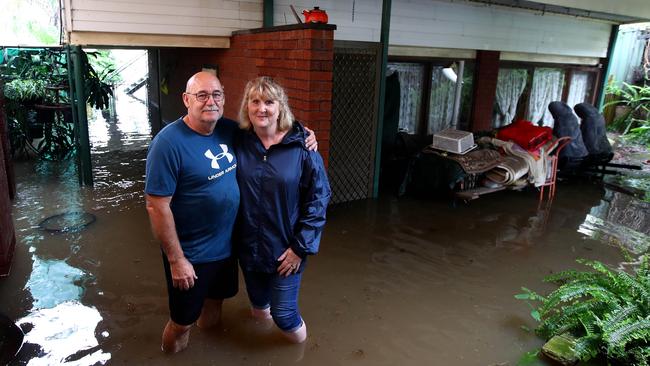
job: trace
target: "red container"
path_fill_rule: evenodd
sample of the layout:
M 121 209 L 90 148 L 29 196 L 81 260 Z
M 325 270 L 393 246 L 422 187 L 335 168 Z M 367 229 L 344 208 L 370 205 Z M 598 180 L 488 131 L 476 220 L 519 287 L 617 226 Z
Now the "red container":
M 321 23 L 325 24 L 328 23 L 328 16 L 326 12 L 318 7 L 315 7 L 311 10 L 303 10 L 303 14 L 305 18 L 305 23 Z
M 498 130 L 497 135 L 498 139 L 506 141 L 512 141 L 528 151 L 533 151 L 537 150 L 547 142 L 552 139 L 552 129 L 549 127 L 542 127 L 534 125 L 532 122 L 524 120 L 519 120 Z

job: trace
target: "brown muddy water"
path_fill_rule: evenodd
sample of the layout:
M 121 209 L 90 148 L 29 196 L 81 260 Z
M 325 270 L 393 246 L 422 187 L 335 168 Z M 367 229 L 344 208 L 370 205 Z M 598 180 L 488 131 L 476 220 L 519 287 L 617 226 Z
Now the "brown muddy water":
M 299 303 L 310 333 L 305 345 L 287 345 L 273 327 L 250 320 L 243 282 L 238 295 L 225 303 L 222 325 L 211 331 L 193 329 L 188 350 L 171 357 L 160 352 L 160 335 L 168 314 L 160 250 L 151 235 L 142 195 L 145 153 L 149 138 L 148 123 L 122 114 L 117 122 L 108 122 L 99 116 L 91 126 L 96 184 L 94 189 L 80 189 L 71 163 L 17 162 L 18 194 L 13 210 L 18 241 L 11 276 L 0 280 L 0 311 L 16 321 L 26 333 L 25 344 L 12 365 L 177 364 L 196 365 L 516 365 L 523 354 L 541 346 L 543 342 L 525 328 L 535 327 L 526 304 L 513 298 L 522 285 L 544 293 L 554 287 L 540 282 L 545 275 L 578 266 L 576 258 L 596 259 L 616 267 L 633 265 L 623 261 L 622 246 L 638 257 L 650 244 L 650 219 L 648 204 L 632 196 L 605 188 L 601 182 L 559 182 L 557 197 L 549 210 L 537 210 L 537 192 L 500 192 L 466 204 L 391 197 L 339 205 L 330 209 L 320 254 L 311 260 L 303 282 Z M 46 218 L 68 212 L 90 212 L 96 220 L 78 231 L 58 233 L 45 231 L 38 225 Z M 535 364 L 551 364 L 538 359 Z

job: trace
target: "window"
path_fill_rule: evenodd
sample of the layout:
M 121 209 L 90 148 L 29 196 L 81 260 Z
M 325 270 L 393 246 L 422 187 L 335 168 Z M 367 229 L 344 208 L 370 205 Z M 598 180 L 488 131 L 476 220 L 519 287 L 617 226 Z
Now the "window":
M 423 64 L 411 63 L 390 63 L 388 66 L 388 73 L 397 72 L 400 86 L 400 100 L 399 121 L 398 130 L 407 132 L 412 134 L 417 132 L 420 118 L 421 120 L 422 94 L 425 68 Z
M 548 108 L 549 103 L 553 101 L 563 101 L 573 108 L 576 104 L 584 102 L 595 103 L 595 86 L 598 74 L 597 69 L 589 67 L 556 67 L 523 65 L 519 66 L 506 65 L 499 70 L 493 116 L 493 127 L 499 127 L 509 124 L 518 119 L 523 118 L 536 124 L 552 127 L 554 122 Z
M 594 91 L 595 89 L 595 82 L 596 76 L 594 72 L 582 71 L 575 71 L 571 73 L 570 81 L 571 80 L 567 98 L 567 104 L 573 108 L 577 104 L 585 102 L 592 102 L 595 97 Z
M 524 69 L 500 69 L 499 71 L 496 91 L 495 104 L 495 108 L 493 122 L 493 127 L 500 127 L 511 123 L 517 114 L 517 107 L 521 96 L 527 84 L 528 74 L 528 70 Z
M 555 68 L 536 68 L 533 73 L 532 84 L 529 97 L 526 119 L 536 124 L 547 126 L 552 126 L 554 121 L 552 116 L 547 108 L 550 102 L 555 101 L 562 100 L 562 93 L 564 85 L 564 70 Z
M 454 123 L 453 118 L 456 89 L 456 83 L 443 74 L 443 68 L 450 66 L 450 61 L 433 61 L 429 62 L 389 62 L 388 67 L 388 74 L 398 72 L 400 95 L 399 130 L 413 134 L 432 134 L 446 128 L 461 128 L 466 127 L 469 120 L 469 113 L 471 106 L 473 71 L 473 63 L 465 63 L 462 78 L 463 82 L 458 122 L 458 127 Z M 458 62 L 452 64 L 451 68 L 457 75 L 459 71 Z

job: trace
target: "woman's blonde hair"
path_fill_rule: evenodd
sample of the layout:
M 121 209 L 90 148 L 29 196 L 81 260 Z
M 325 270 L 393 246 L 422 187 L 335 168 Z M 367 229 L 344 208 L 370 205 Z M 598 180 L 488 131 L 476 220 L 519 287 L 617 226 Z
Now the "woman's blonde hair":
M 293 126 L 294 117 L 288 105 L 288 96 L 282 87 L 270 77 L 262 76 L 248 82 L 245 88 L 239 112 L 239 124 L 241 129 L 253 129 L 248 114 L 248 102 L 252 96 L 258 96 L 266 100 L 273 100 L 279 102 L 278 131 L 284 131 L 288 130 Z

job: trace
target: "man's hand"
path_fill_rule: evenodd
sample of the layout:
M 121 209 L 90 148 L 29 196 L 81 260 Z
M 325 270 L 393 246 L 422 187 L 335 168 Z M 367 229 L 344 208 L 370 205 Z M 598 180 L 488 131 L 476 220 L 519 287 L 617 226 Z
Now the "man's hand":
M 185 257 L 179 259 L 174 262 L 170 262 L 170 266 L 173 285 L 173 287 L 177 288 L 180 290 L 188 290 L 194 286 L 194 281 L 198 278 L 196 275 L 192 265 Z
M 305 130 L 308 134 L 305 140 L 305 144 L 307 149 L 311 151 L 317 151 L 318 145 L 317 140 L 316 140 L 314 131 L 306 127 L 304 127 Z

